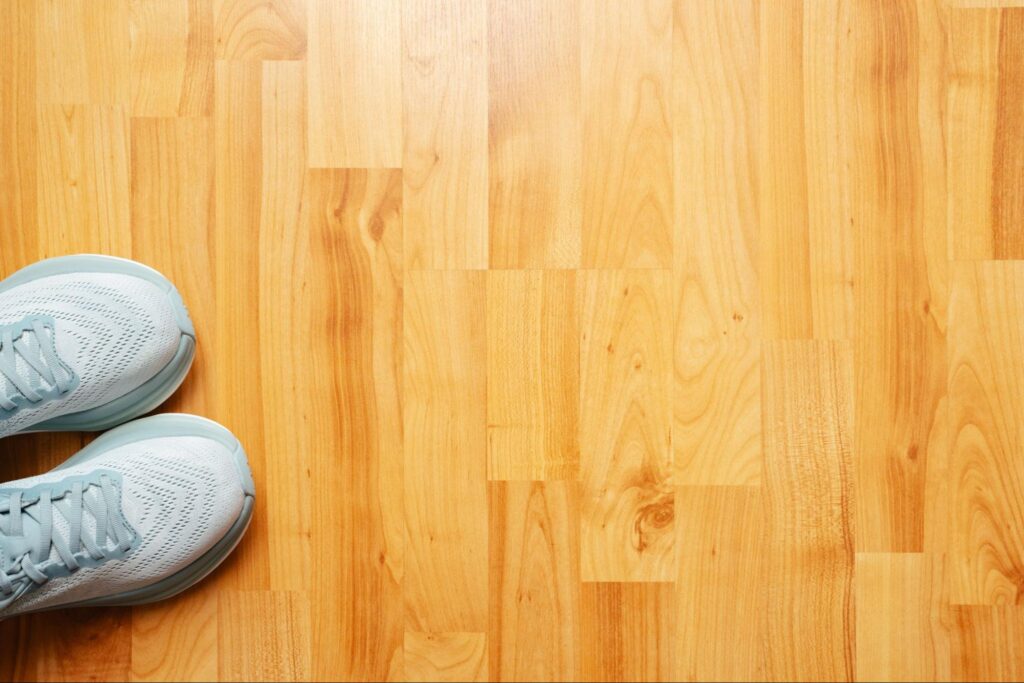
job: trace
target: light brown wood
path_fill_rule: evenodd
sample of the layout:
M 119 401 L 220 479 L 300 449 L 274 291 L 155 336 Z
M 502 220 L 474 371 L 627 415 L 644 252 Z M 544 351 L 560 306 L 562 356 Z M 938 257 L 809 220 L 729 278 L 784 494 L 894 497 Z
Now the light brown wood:
M 213 61 L 211 57 L 214 47 L 213 16 L 208 3 L 201 0 L 179 0 L 172 2 L 161 0 L 131 0 L 130 82 L 131 112 L 132 116 L 207 116 L 211 113 L 213 90 Z
M 487 548 L 486 435 L 486 329 L 483 319 L 486 302 L 484 273 L 464 271 L 420 271 L 409 273 L 405 281 L 403 385 L 403 409 L 405 420 L 405 504 L 406 570 L 403 584 L 407 630 L 431 633 L 487 631 Z
M 578 2 L 549 3 L 544 0 L 488 0 L 489 244 L 491 268 L 572 268 L 580 266 L 582 207 L 582 137 L 580 67 L 580 7 Z
M 648 0 L 626 4 L 608 0 L 589 0 L 581 3 L 580 29 L 583 133 L 582 264 L 584 268 L 654 268 L 671 266 L 673 197 L 672 178 L 671 74 L 672 58 L 672 4 L 670 0 Z
M 407 632 L 404 640 L 405 660 L 405 680 L 428 682 L 462 681 L 473 682 L 486 680 L 486 636 L 482 633 L 459 633 L 431 634 Z
M 489 485 L 490 563 L 488 630 L 489 644 L 490 678 L 497 681 L 540 680 L 565 680 L 575 678 L 581 655 L 579 635 L 581 587 L 579 576 L 580 519 L 578 486 L 571 482 L 495 482 Z
M 82 251 L 137 258 L 165 272 L 182 290 L 199 333 L 198 359 L 188 381 L 162 409 L 198 413 L 226 423 L 246 444 L 259 493 L 253 527 L 237 551 L 210 579 L 174 600 L 142 607 L 45 613 L 0 623 L 0 680 L 541 680 L 1021 680 L 1024 676 L 1024 66 L 1024 4 L 1019 0 L 379 0 L 0 0 L 0 278 L 40 258 Z M 91 440 L 90 434 L 37 434 L 0 441 L 0 482 L 51 469 Z
M 475 0 L 464 0 L 454 3 L 443 0 L 402 0 L 402 68 L 404 147 L 402 164 L 404 185 L 405 267 L 409 269 L 486 269 L 488 262 L 488 227 L 487 18 L 486 3 Z
M 212 0 L 212 9 L 215 16 L 216 59 L 242 61 L 278 60 L 301 59 L 306 54 L 307 3 L 303 0 Z M 210 6 L 211 0 L 203 0 L 205 5 Z
M 576 273 L 569 271 L 494 271 L 487 275 L 487 426 L 488 478 L 492 480 L 543 480 L 576 479 L 579 473 L 579 401 L 578 280 Z
M 666 319 L 658 315 L 670 307 L 669 275 L 664 271 L 590 272 L 584 274 L 582 289 L 580 344 L 581 526 L 581 578 L 586 581 L 673 581 L 676 571 L 672 475 L 670 381 L 671 377 L 670 336 Z
M 385 0 L 373 3 L 338 3 L 331 0 L 308 0 L 308 106 L 310 165 L 314 167 L 399 167 L 402 162 L 402 82 L 400 33 L 401 29 L 401 0 Z

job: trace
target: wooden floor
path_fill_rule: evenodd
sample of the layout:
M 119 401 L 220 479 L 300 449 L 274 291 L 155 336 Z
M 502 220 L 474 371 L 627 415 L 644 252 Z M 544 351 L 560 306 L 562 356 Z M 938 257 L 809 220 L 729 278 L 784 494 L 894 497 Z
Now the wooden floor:
M 131 256 L 164 270 L 183 289 L 201 336 L 196 370 L 166 409 L 200 413 L 232 427 L 251 453 L 259 494 L 255 524 L 237 554 L 210 580 L 181 598 L 150 607 L 44 613 L 0 624 L 0 679 L 749 680 L 1024 680 L 1024 0 L 164 0 L 0 0 L 0 271 L 5 274 L 42 257 L 85 251 Z M 40 472 L 74 453 L 89 438 L 74 434 L 9 438 L 0 447 L 0 481 Z

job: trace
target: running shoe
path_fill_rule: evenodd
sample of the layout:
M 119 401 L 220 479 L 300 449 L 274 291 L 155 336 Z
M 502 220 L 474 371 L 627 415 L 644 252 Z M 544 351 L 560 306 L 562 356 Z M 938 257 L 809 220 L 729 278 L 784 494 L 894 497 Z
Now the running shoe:
M 226 428 L 203 418 L 188 415 L 166 414 L 138 420 L 106 433 L 63 464 L 46 474 L 0 485 L 0 620 L 24 613 L 79 606 L 125 606 L 158 601 L 180 593 L 210 574 L 234 549 L 246 531 L 252 515 L 255 489 L 245 454 L 237 439 Z
M 181 297 L 172 284 L 156 270 L 132 261 L 107 256 L 81 255 L 49 259 L 30 266 L 0 282 L 0 437 L 27 431 L 101 431 L 152 411 L 175 391 L 187 375 L 195 354 L 195 331 Z

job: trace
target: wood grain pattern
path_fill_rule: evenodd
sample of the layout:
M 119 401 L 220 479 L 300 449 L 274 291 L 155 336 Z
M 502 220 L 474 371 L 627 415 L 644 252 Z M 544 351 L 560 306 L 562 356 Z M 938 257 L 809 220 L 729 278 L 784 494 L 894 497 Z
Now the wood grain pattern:
M 674 648 L 675 614 L 672 609 L 674 585 L 670 583 L 591 583 L 583 583 L 581 603 L 581 641 L 584 645 L 578 679 L 584 681 L 643 681 L 666 680 L 673 677 L 674 664 L 673 657 Z
M 126 105 L 129 101 L 129 27 L 128 0 L 45 0 L 37 3 L 37 53 L 38 101 L 42 103 L 66 104 Z
M 0 0 L 0 278 L 41 258 L 84 251 L 136 258 L 168 274 L 187 300 L 200 340 L 190 377 L 161 410 L 197 413 L 226 423 L 246 444 L 259 494 L 253 526 L 237 551 L 206 581 L 173 600 L 146 606 L 46 613 L 0 622 L 0 680 L 83 680 L 976 681 L 1024 679 L 1024 214 L 1024 2 L 1020 0 L 379 0 Z M 0 482 L 52 469 L 94 437 L 72 433 L 20 435 L 0 441 Z
M 489 231 L 490 267 L 495 268 L 571 268 L 580 266 L 581 234 L 582 137 L 580 69 L 580 10 L 578 2 L 549 4 L 543 0 L 492 0 L 488 3 L 489 109 Z
M 492 480 L 534 480 L 575 479 L 579 472 L 579 449 L 580 373 L 576 274 L 572 272 L 496 271 L 487 275 L 487 430 L 488 478 Z
M 948 618 L 943 602 L 949 602 L 943 556 L 914 553 L 858 553 L 856 560 L 857 652 L 857 674 L 859 679 L 897 681 L 950 680 L 950 630 L 943 620 Z
M 0 251 L 0 265 L 8 272 L 32 263 L 38 247 L 37 203 L 38 199 L 37 142 L 37 85 L 36 68 L 37 60 L 36 15 L 34 3 L 30 0 L 8 1 L 0 5 L 0 85 L 3 95 L 0 99 L 0 182 L 5 189 L 0 195 L 0 227 L 3 237 L 3 247 Z
M 990 259 L 994 257 L 992 209 L 993 162 L 999 78 L 999 38 L 1001 13 L 998 9 L 986 10 L 949 11 L 949 62 L 946 92 L 946 152 L 956 163 L 949 164 L 949 200 L 948 215 L 950 254 L 957 259 Z
M 219 628 L 218 654 L 219 658 L 218 675 L 221 680 L 305 680 L 310 674 L 309 596 L 293 593 L 263 592 L 254 596 L 243 592 L 227 591 L 219 596 L 218 616 L 224 626 Z M 254 624 L 256 628 L 244 629 L 231 628 L 236 621 Z
M 668 324 L 658 313 L 667 309 L 671 300 L 668 273 L 656 271 L 586 272 L 581 317 L 580 385 L 581 479 L 581 576 L 584 581 L 672 581 L 676 572 L 672 478 L 670 383 L 671 367 Z
M 676 3 L 674 34 L 674 158 L 677 177 L 687 179 L 677 185 L 674 255 L 673 406 L 673 444 L 676 484 L 758 484 L 761 474 L 760 345 L 761 297 L 757 264 L 760 216 L 757 203 L 760 87 L 757 4 L 753 2 L 715 3 L 681 3 Z
M 575 679 L 581 655 L 579 635 L 580 606 L 579 555 L 579 490 L 574 482 L 494 482 L 489 485 L 490 570 L 489 593 L 489 641 L 490 679 L 498 681 L 538 680 L 547 681 Z
M 38 107 L 38 128 L 39 140 L 37 148 L 38 188 L 38 231 L 40 246 L 44 253 L 75 252 L 87 250 L 87 246 L 109 253 L 126 256 L 131 252 L 129 188 L 129 122 L 124 108 L 90 105 L 47 105 Z
M 952 497 L 948 506 L 946 550 L 954 585 L 953 602 L 982 605 L 1019 604 L 1024 594 L 1021 578 L 1024 574 L 1024 463 L 1019 455 L 1024 435 L 1020 427 L 1024 412 L 1021 392 L 1024 387 L 1024 327 L 1021 322 L 1024 305 L 1024 266 L 1018 262 L 974 264 L 958 264 L 954 273 L 948 381 L 949 390 L 950 460 L 946 476 Z
M 405 681 L 433 681 L 441 683 L 447 681 L 485 681 L 487 664 L 486 653 L 486 636 L 481 633 L 456 633 L 434 634 L 406 632 L 404 641 L 405 659 Z
M 307 13 L 307 3 L 299 0 L 212 0 L 215 19 L 216 59 L 243 61 L 279 60 L 301 59 L 305 54 L 306 49 Z
M 133 610 L 131 629 L 131 681 L 162 681 L 166 680 L 195 681 L 211 680 L 219 677 L 219 666 L 220 604 L 216 588 L 211 585 L 202 585 L 171 605 L 155 605 Z M 232 624 L 226 623 L 224 628 L 231 630 Z
M 758 341 L 738 339 L 726 343 L 698 338 L 690 341 L 677 338 L 674 363 L 672 444 L 674 457 L 675 483 L 681 485 L 756 485 L 762 482 L 761 347 Z
M 256 293 L 259 281 L 258 240 L 238 240 L 239 234 L 259 234 L 262 199 L 262 67 L 258 63 L 218 62 L 215 74 L 214 157 L 214 225 L 211 235 L 212 286 L 215 295 L 243 288 Z M 218 307 L 211 328 L 210 356 L 218 359 L 217 372 L 211 375 L 211 401 L 208 415 L 230 427 L 244 442 L 257 487 L 264 485 L 265 459 L 261 402 L 261 365 L 259 355 L 259 328 L 250 322 L 259 318 L 259 298 L 254 296 L 243 298 L 229 308 Z M 269 569 L 266 551 L 268 537 L 266 497 L 258 497 L 255 506 L 255 520 L 248 533 L 256 539 L 239 548 L 242 555 L 253 554 L 251 561 L 242 561 L 243 585 L 251 589 L 269 589 Z
M 406 279 L 404 319 L 405 343 L 403 387 L 405 404 L 405 489 L 407 560 L 404 588 L 407 630 L 429 632 L 484 632 L 487 627 L 487 594 L 486 402 L 485 281 L 481 272 L 412 271 Z
M 402 88 L 401 47 L 395 38 L 401 31 L 400 0 L 385 0 L 373 3 L 338 3 L 331 0 L 309 0 L 308 5 L 308 113 L 310 165 L 314 167 L 399 167 L 402 163 Z
M 761 91 L 759 101 L 759 154 L 760 264 L 764 333 L 767 338 L 809 338 L 814 336 L 814 322 L 812 308 L 811 259 L 805 119 L 805 101 L 802 63 L 804 56 L 804 3 L 799 0 L 783 0 L 758 4 L 758 18 L 760 22 L 759 62 Z
M 207 0 L 131 0 L 130 87 L 131 112 L 133 116 L 209 116 L 212 106 L 214 63 L 214 28 L 211 7 Z
M 951 680 L 976 681 L 1015 681 L 1024 676 L 1024 652 L 1021 645 L 1024 640 L 1024 610 L 1019 606 L 987 607 L 971 606 L 954 606 L 952 610 L 957 637 L 954 641 L 951 654 Z
M 683 486 L 678 491 L 676 501 L 678 517 L 677 534 L 679 572 L 676 584 L 677 625 L 675 632 L 676 678 L 687 681 L 769 680 L 764 649 L 767 631 L 765 555 L 766 547 L 765 498 L 762 488 L 750 486 Z
M 1024 237 L 1020 228 L 1024 220 L 1024 199 L 1019 190 L 1024 181 L 1024 115 L 1019 104 L 1024 94 L 1024 9 L 1003 11 L 1000 25 L 998 54 L 999 82 L 997 94 L 992 169 L 993 180 L 992 203 L 995 258 L 1000 259 L 1024 259 Z
M 850 122 L 855 153 L 851 161 L 855 232 L 855 349 L 856 376 L 857 548 L 863 552 L 918 552 L 923 548 L 925 473 L 930 453 L 946 447 L 932 440 L 940 415 L 937 410 L 945 391 L 945 337 L 948 290 L 944 173 L 936 175 L 934 154 L 941 148 L 941 128 L 934 119 L 937 102 L 929 98 L 918 70 L 929 76 L 927 52 L 934 44 L 920 38 L 938 31 L 930 3 L 856 5 L 853 18 L 853 84 L 872 100 Z
M 487 26 L 486 3 L 470 0 L 453 3 L 437 0 L 404 0 L 402 7 L 403 44 L 402 67 L 404 147 L 403 157 L 405 245 L 406 269 L 485 269 L 488 261 L 487 80 Z
M 788 341 L 766 343 L 764 354 L 765 487 L 768 540 L 765 583 L 768 592 L 766 668 L 770 677 L 785 680 L 851 680 L 854 676 L 854 583 L 853 475 L 852 354 L 846 345 L 834 342 Z
M 326 301 L 345 302 L 329 316 L 315 315 L 309 329 L 321 329 L 316 353 L 321 371 L 328 370 L 309 391 L 309 400 L 321 408 L 310 412 L 310 434 L 318 437 L 306 477 L 327 477 L 328 486 L 312 487 L 310 540 L 331 538 L 348 549 L 334 563 L 316 563 L 317 582 L 337 597 L 313 602 L 313 677 L 319 680 L 334 678 L 388 680 L 401 677 L 403 608 L 402 581 L 406 551 L 402 525 L 402 491 L 404 466 L 403 405 L 399 389 L 403 381 L 401 353 L 403 297 L 401 242 L 401 174 L 397 171 L 316 171 L 310 173 L 303 201 L 303 220 L 309 231 L 309 259 L 319 267 L 306 275 L 314 302 L 314 310 L 321 311 Z M 282 499 L 294 500 L 294 493 Z
M 673 196 L 671 104 L 672 24 L 672 0 L 647 0 L 627 5 L 607 0 L 582 2 L 580 22 L 583 133 L 582 266 L 588 268 L 663 268 L 671 266 Z

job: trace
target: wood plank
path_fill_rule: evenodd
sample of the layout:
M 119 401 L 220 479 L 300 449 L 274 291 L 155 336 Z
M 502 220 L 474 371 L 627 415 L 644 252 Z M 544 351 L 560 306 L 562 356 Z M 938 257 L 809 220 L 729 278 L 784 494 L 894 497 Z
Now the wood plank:
M 712 3 L 678 2 L 675 7 L 674 46 L 674 158 L 677 176 L 675 254 L 673 441 L 676 484 L 758 484 L 761 474 L 760 358 L 761 308 L 757 266 L 760 217 L 757 206 L 760 86 L 757 5 L 753 2 Z
M 486 4 L 477 0 L 461 0 L 455 3 L 432 0 L 404 0 L 402 73 L 404 97 L 404 152 L 403 156 L 405 248 L 406 269 L 486 269 L 488 260 L 487 81 L 487 29 Z
M 1024 8 L 1006 10 L 1002 12 L 999 36 L 999 84 L 997 93 L 992 170 L 992 207 L 995 257 L 1001 259 L 1024 259 L 1024 236 L 1020 227 L 1024 224 Z
M 949 199 L 948 209 L 949 253 L 953 259 L 988 259 L 994 257 L 993 206 L 993 162 L 999 79 L 999 54 L 1000 10 L 953 11 L 949 13 L 949 64 L 946 79 L 946 145 Z
M 737 337 L 758 338 L 761 331 L 761 312 L 758 270 L 759 213 L 757 204 L 759 168 L 759 63 L 757 5 L 753 0 L 741 0 L 726 3 L 680 2 L 675 5 L 674 48 L 674 160 L 677 178 L 674 250 L 674 271 L 676 275 L 676 339 Z
M 540 0 L 490 0 L 488 7 L 489 103 L 489 184 L 490 260 L 491 268 L 578 268 L 581 258 L 582 148 L 579 2 L 553 4 Z
M 588 681 L 665 681 L 673 679 L 675 626 L 674 587 L 673 583 L 583 583 L 581 603 L 581 645 L 580 670 L 577 680 Z
M 671 335 L 667 319 L 659 313 L 671 304 L 670 274 L 663 271 L 591 271 L 580 274 L 583 289 L 580 319 L 580 378 L 581 576 L 584 581 L 673 581 L 676 574 L 671 439 Z
M 579 472 L 579 348 L 576 273 L 563 271 L 494 271 L 487 275 L 487 430 L 488 478 L 492 480 L 540 480 L 575 479 Z
M 173 601 L 132 608 L 131 637 L 131 681 L 210 681 L 218 678 L 218 604 L 219 582 L 214 580 L 202 583 Z M 228 624 L 229 629 L 238 630 L 238 624 Z
M 307 3 L 302 0 L 213 0 L 213 8 L 215 17 L 216 59 L 239 61 L 290 60 L 302 59 L 306 55 Z
M 814 334 L 812 278 L 806 145 L 803 62 L 804 56 L 804 3 L 800 0 L 782 0 L 759 4 L 760 44 L 759 160 L 760 255 L 759 270 L 764 320 L 765 338 L 812 338 Z
M 854 327 L 854 232 L 850 162 L 852 152 L 849 133 L 850 103 L 857 98 L 852 79 L 854 50 L 851 41 L 845 40 L 852 28 L 853 15 L 848 2 L 803 2 L 803 58 L 801 64 L 804 99 L 803 125 L 807 188 L 807 239 L 809 259 L 810 305 L 814 339 L 852 339 Z M 941 172 L 944 168 L 941 157 L 935 170 Z M 763 88 L 766 97 L 775 93 Z
M 855 5 L 852 40 L 855 88 L 865 93 L 850 122 L 854 155 L 851 161 L 855 231 L 855 316 L 857 511 L 857 550 L 864 552 L 918 552 L 923 550 L 925 473 L 930 454 L 945 445 L 932 443 L 940 416 L 938 409 L 945 392 L 945 335 L 948 300 L 945 172 L 941 152 L 941 97 L 922 87 L 937 71 L 941 58 L 933 41 L 919 40 L 921 32 L 933 36 L 941 23 L 924 1 L 920 6 L 906 4 Z
M 497 681 L 555 681 L 576 679 L 581 653 L 579 639 L 580 600 L 579 563 L 579 490 L 575 482 L 492 482 L 488 485 L 490 538 L 489 627 L 488 635 L 489 679 Z
M 309 601 L 307 595 L 282 592 L 260 592 L 255 594 L 236 591 L 223 591 L 219 597 L 219 666 L 218 675 L 221 680 L 307 680 L 311 670 L 310 651 Z M 250 628 L 238 629 L 237 624 L 248 624 Z
M 588 268 L 670 268 L 672 257 L 673 175 L 672 146 L 672 0 L 651 0 L 625 4 L 609 0 L 589 0 L 583 3 L 580 14 L 583 137 L 582 242 L 582 265 Z
M 207 116 L 211 114 L 213 99 L 214 51 L 213 14 L 210 0 L 130 0 L 131 29 L 130 56 L 130 90 L 131 112 L 132 116 Z
M 407 275 L 405 293 L 405 356 L 403 386 L 405 421 L 405 493 L 407 558 L 404 585 L 407 630 L 429 632 L 483 632 L 487 630 L 487 598 L 486 403 L 485 280 L 482 272 L 462 271 L 413 271 Z
M 953 639 L 952 660 L 952 681 L 1018 681 L 1024 676 L 1024 610 L 1019 605 L 994 607 L 986 606 L 956 606 L 951 609 L 957 637 Z
M 950 463 L 945 478 L 949 483 L 944 510 L 947 516 L 937 522 L 947 530 L 944 548 L 948 555 L 953 586 L 952 602 L 985 605 L 1017 604 L 1024 594 L 1020 579 L 1024 572 L 1024 461 L 1019 457 L 1024 443 L 1024 401 L 1021 397 L 1024 390 L 1024 328 L 1021 317 L 1024 312 L 1024 264 L 1014 262 L 996 263 L 957 263 L 954 274 L 950 321 L 949 385 Z
M 689 341 L 678 339 L 675 344 L 675 368 L 673 388 L 673 417 L 672 438 L 676 485 L 759 485 L 762 475 L 761 354 L 761 342 L 736 338 L 729 342 L 699 339 Z
M 853 584 L 854 556 L 853 500 L 853 400 L 852 354 L 848 346 L 838 342 L 784 341 L 764 343 L 765 492 L 769 540 L 765 585 L 768 591 L 766 670 L 769 678 L 787 680 L 852 680 L 854 676 L 854 607 Z
M 61 104 L 128 105 L 130 100 L 129 37 L 129 0 L 40 0 L 37 4 L 38 17 L 37 44 L 37 93 L 40 103 Z
M 211 390 L 208 416 L 227 426 L 245 446 L 257 490 L 264 490 L 266 469 L 263 423 L 259 326 L 252 323 L 259 319 L 259 298 L 248 293 L 258 291 L 260 210 L 262 190 L 261 131 L 261 69 L 259 64 L 217 62 L 215 74 L 214 158 L 214 225 L 210 238 L 211 258 L 214 265 L 212 284 L 217 307 L 216 321 L 209 331 L 211 356 L 217 359 L 216 373 L 210 373 Z M 269 589 L 267 497 L 258 496 L 255 503 L 254 520 L 247 534 L 247 541 L 236 550 L 240 556 L 238 586 L 258 590 Z
M 42 254 L 98 252 L 127 257 L 131 255 L 129 188 L 129 121 L 122 107 L 41 105 L 38 109 L 38 215 L 39 247 Z
M 401 0 L 383 0 L 373 3 L 339 3 L 332 0 L 312 0 L 308 5 L 308 143 L 311 167 L 399 167 L 402 163 L 402 75 L 400 42 L 394 39 L 401 30 Z
M 0 91 L 3 95 L 0 99 L 0 184 L 5 190 L 0 193 L 0 232 L 3 236 L 4 247 L 0 252 L 0 267 L 3 273 L 11 273 L 37 259 L 39 232 L 37 218 L 37 130 L 36 97 L 37 85 L 36 6 L 33 0 L 7 1 L 0 3 Z
M 319 371 L 306 377 L 312 391 L 302 419 L 310 431 L 310 465 L 296 486 L 311 487 L 311 539 L 334 539 L 341 551 L 333 561 L 315 563 L 308 585 L 323 587 L 333 598 L 311 600 L 312 638 L 312 679 L 391 680 L 401 677 L 403 626 L 402 582 L 405 552 L 402 525 L 403 442 L 402 413 L 402 340 L 401 174 L 397 171 L 315 171 L 307 175 L 302 217 L 309 244 L 307 284 L 311 309 L 333 313 L 317 316 L 322 333 L 310 342 L 310 360 Z
M 305 74 L 301 62 L 266 62 L 262 72 L 262 199 L 260 209 L 259 242 L 260 247 L 259 276 L 260 331 L 263 347 L 261 371 L 262 386 L 269 395 L 292 397 L 287 403 L 263 402 L 263 416 L 267 453 L 291 453 L 288 458 L 271 457 L 266 460 L 269 513 L 271 587 L 277 590 L 302 591 L 308 587 L 307 578 L 294 572 L 294 554 L 311 553 L 312 510 L 309 496 L 304 494 L 292 472 L 312 472 L 316 454 L 324 447 L 325 431 L 311 432 L 292 429 L 291 425 L 327 421 L 322 396 L 332 391 L 331 378 L 311 377 L 294 353 L 294 338 L 280 334 L 281 328 L 313 330 L 321 324 L 325 303 L 316 297 L 296 298 L 293 292 L 307 290 L 328 276 L 329 268 L 317 255 L 318 246 L 313 233 L 321 227 L 319 211 L 332 210 L 319 204 L 303 213 L 303 198 L 308 199 L 305 145 Z M 315 352 L 319 363 L 332 365 L 335 351 L 325 342 Z
M 858 553 L 856 560 L 857 654 L 857 680 L 913 681 L 930 680 L 951 680 L 949 632 L 942 619 L 948 598 L 943 558 L 937 555 L 910 553 Z
M 758 487 L 719 486 L 683 486 L 677 493 L 679 573 L 676 583 L 677 626 L 675 633 L 675 679 L 689 681 L 767 680 L 765 654 L 767 626 L 766 542 L 765 493 Z
M 404 642 L 405 660 L 405 680 L 442 683 L 448 681 L 487 681 L 486 635 L 482 633 L 453 633 L 435 634 L 412 632 L 406 632 Z

